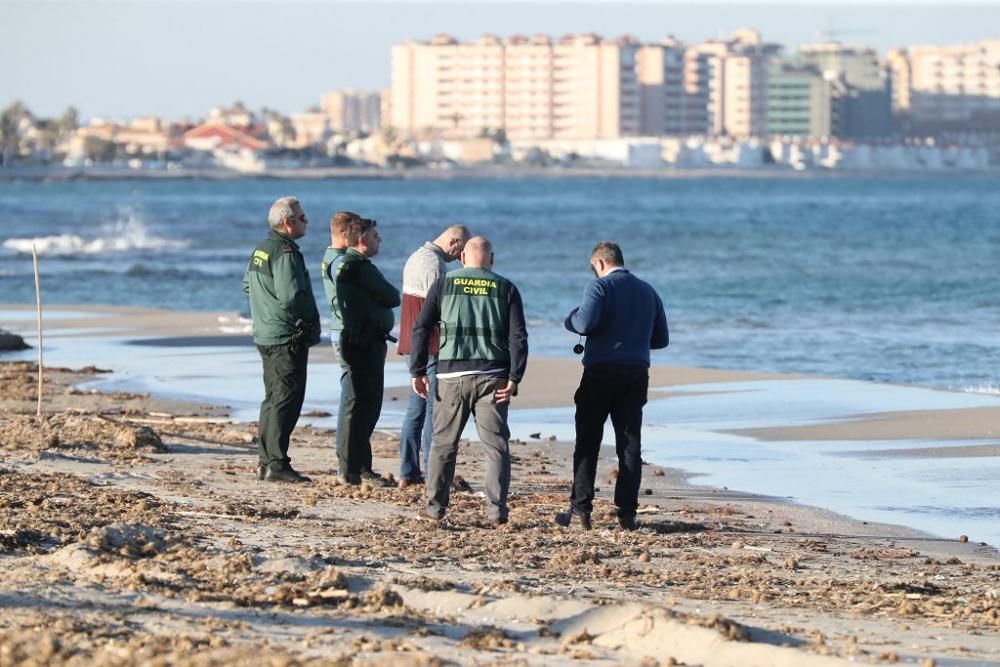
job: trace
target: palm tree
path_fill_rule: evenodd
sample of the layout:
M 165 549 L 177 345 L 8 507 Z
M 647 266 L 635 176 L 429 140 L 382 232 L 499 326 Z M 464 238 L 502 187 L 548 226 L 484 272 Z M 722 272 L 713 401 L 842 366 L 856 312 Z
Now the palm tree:
M 22 101 L 15 101 L 0 113 L 0 165 L 7 166 L 11 163 L 18 151 L 20 140 L 20 124 L 25 119 L 32 120 L 32 113 Z

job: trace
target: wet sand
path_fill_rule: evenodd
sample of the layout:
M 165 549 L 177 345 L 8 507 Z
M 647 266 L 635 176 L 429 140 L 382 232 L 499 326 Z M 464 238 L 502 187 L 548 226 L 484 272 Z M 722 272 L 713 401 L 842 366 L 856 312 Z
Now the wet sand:
M 896 411 L 860 416 L 845 416 L 844 421 L 809 425 L 729 430 L 728 433 L 775 441 L 790 440 L 801 441 L 842 440 L 968 440 L 985 439 L 1000 442 L 1000 406 L 944 410 Z M 981 456 L 986 449 L 950 448 L 949 456 Z M 935 456 L 939 448 L 927 448 L 923 453 L 928 456 Z M 914 456 L 921 450 L 910 450 Z
M 572 445 L 543 439 L 515 442 L 511 522 L 496 530 L 486 520 L 483 508 L 480 447 L 466 442 L 459 451 L 459 471 L 470 487 L 455 493 L 447 522 L 439 528 L 416 518 L 423 503 L 421 488 L 337 485 L 331 431 L 303 426 L 295 434 L 290 455 L 314 483 L 298 486 L 255 481 L 254 424 L 232 422 L 221 408 L 119 392 L 111 396 L 73 388 L 100 370 L 47 372 L 46 416 L 34 418 L 35 368 L 25 363 L 0 365 L 0 655 L 4 664 L 139 664 L 156 659 L 197 664 L 599 664 L 812 665 L 935 661 L 939 664 L 1000 664 L 1000 559 L 994 549 L 969 541 L 931 539 L 900 528 L 852 521 L 822 510 L 691 483 L 680 470 L 645 467 L 638 533 L 622 532 L 613 521 L 613 454 L 605 450 L 598 474 L 599 491 L 592 533 L 556 527 L 551 516 L 566 507 Z M 399 441 L 394 433 L 379 433 L 374 445 L 378 470 L 395 471 Z M 571 374 L 557 359 L 518 400 L 546 402 L 545 378 Z M 670 369 L 653 385 L 669 388 Z M 705 382 L 719 382 L 719 372 L 708 371 Z

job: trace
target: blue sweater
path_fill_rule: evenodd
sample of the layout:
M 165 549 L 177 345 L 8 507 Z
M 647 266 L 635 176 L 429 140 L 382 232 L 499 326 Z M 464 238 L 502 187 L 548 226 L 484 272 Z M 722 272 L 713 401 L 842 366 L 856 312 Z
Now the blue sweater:
M 585 367 L 604 365 L 650 366 L 650 349 L 661 349 L 668 346 L 669 336 L 665 312 L 661 299 L 652 287 L 626 270 L 620 269 L 592 281 L 585 289 L 582 304 L 571 312 L 565 321 L 565 327 L 570 331 L 587 337 L 583 361 Z

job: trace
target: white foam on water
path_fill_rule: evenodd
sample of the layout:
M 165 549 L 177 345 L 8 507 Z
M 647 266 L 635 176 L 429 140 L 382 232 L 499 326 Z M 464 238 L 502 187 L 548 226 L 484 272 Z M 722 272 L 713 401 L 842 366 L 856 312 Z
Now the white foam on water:
M 186 241 L 164 238 L 150 235 L 140 215 L 131 207 L 121 207 L 116 221 L 98 227 L 98 236 L 89 239 L 76 234 L 65 234 L 28 238 L 13 238 L 3 241 L 3 247 L 23 254 L 31 254 L 34 245 L 40 255 L 61 256 L 84 255 L 94 255 L 135 250 L 155 250 L 185 248 L 190 244 Z
M 967 393 L 984 394 L 998 396 L 1000 396 L 1000 386 L 989 383 L 983 383 L 976 385 L 972 385 L 960 387 L 959 390 Z
M 229 334 L 243 334 L 252 332 L 252 319 L 237 315 L 237 316 L 222 315 L 218 317 L 219 324 L 218 331 Z

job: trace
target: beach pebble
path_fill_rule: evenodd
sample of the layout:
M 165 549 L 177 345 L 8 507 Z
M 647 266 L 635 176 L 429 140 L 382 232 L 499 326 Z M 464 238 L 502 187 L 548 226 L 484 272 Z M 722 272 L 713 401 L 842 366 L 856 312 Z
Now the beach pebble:
M 737 540 L 732 543 L 731 548 L 734 550 L 738 550 L 742 549 L 746 546 L 745 545 L 742 541 L 738 540 Z
M 652 495 L 652 489 L 647 488 L 647 489 L 644 490 L 644 494 L 647 495 Z
M 529 434 L 529 438 L 536 439 L 541 439 L 541 434 L 540 432 L 537 432 Z
M 968 536 L 963 534 L 964 535 L 960 535 L 959 539 L 960 543 L 967 543 L 969 540 Z
M 665 472 L 661 469 L 658 469 L 654 470 L 654 476 L 661 477 L 665 475 Z
M 644 563 L 649 563 L 651 559 L 649 552 L 644 550 L 639 556 L 638 561 Z

